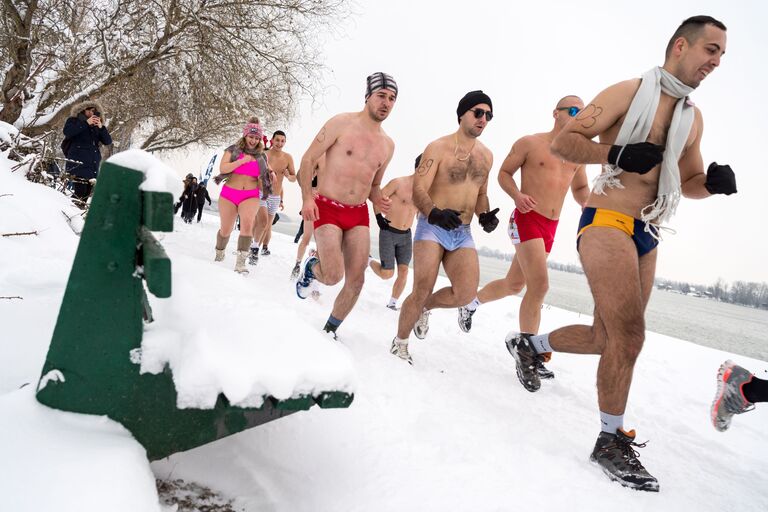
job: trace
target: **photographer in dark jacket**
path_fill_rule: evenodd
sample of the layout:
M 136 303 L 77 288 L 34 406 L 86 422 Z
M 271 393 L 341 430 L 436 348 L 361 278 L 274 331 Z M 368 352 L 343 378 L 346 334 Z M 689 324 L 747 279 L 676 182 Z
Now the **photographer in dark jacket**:
M 66 160 L 66 172 L 78 179 L 72 181 L 73 197 L 85 202 L 90 194 L 93 186 L 88 180 L 97 178 L 101 157 L 99 144 L 112 145 L 112 139 L 107 129 L 103 124 L 102 109 L 98 102 L 88 101 L 76 105 L 72 108 L 70 117 L 66 120 L 63 130 L 65 138 L 62 147 Z

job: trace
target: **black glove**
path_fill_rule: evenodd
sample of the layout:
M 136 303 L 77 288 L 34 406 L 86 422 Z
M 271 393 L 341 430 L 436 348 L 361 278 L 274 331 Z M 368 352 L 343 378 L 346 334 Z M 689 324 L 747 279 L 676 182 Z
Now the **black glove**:
M 705 187 L 710 194 L 722 194 L 729 195 L 737 192 L 735 176 L 729 165 L 718 165 L 715 161 L 708 167 L 706 176 Z
M 459 227 L 462 223 L 460 216 L 458 211 L 450 209 L 440 209 L 435 207 L 429 212 L 428 221 L 429 223 L 450 231 Z
M 389 227 L 390 221 L 384 217 L 382 213 L 378 213 L 374 216 L 376 217 L 376 221 L 380 230 L 384 230 L 385 231 L 389 230 Z
M 493 231 L 498 226 L 499 222 L 495 215 L 499 212 L 499 207 L 491 211 L 479 214 L 479 222 L 482 227 L 484 231 L 489 233 Z
M 608 163 L 616 165 L 625 171 L 643 174 L 647 173 L 657 165 L 662 162 L 663 158 L 664 147 L 648 142 L 629 144 L 623 146 L 615 145 L 611 146 L 608 157 Z

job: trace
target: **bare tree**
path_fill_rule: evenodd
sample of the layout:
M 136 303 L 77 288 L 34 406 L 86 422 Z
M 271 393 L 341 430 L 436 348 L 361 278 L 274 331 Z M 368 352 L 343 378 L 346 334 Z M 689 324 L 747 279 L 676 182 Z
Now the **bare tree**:
M 273 0 L 269 2 L 239 0 L 0 0 L 0 69 L 3 73 L 0 95 L 0 119 L 16 126 L 31 137 L 61 128 L 73 105 L 86 98 L 99 98 L 106 106 L 109 128 L 116 139 L 151 151 L 181 147 L 192 142 L 219 143 L 227 131 L 254 112 L 267 122 L 286 122 L 295 112 L 298 100 L 304 95 L 314 96 L 323 73 L 319 39 L 349 15 L 346 0 Z

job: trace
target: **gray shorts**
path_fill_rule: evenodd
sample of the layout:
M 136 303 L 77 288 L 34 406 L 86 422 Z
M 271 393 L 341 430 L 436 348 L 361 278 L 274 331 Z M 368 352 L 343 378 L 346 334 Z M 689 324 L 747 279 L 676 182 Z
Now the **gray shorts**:
M 270 216 L 275 214 L 278 211 L 280 203 L 280 195 L 270 195 L 265 198 L 260 199 L 260 207 L 266 207 Z
M 412 241 L 411 230 L 403 231 L 399 230 L 393 231 L 391 227 L 390 230 L 379 230 L 379 252 L 382 269 L 395 269 L 395 262 L 399 265 L 407 265 L 410 263 L 412 254 Z

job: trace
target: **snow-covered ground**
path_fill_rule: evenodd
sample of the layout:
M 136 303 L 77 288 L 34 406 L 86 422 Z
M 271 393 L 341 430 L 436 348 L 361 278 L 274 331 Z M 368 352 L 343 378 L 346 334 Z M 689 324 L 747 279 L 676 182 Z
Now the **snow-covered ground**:
M 507 510 L 673 511 L 768 510 L 768 406 L 736 418 L 728 433 L 716 433 L 707 418 L 718 365 L 728 357 L 763 375 L 768 364 L 649 332 L 637 369 L 625 421 L 648 443 L 640 458 L 661 484 L 660 494 L 631 491 L 610 482 L 587 460 L 599 430 L 594 383 L 597 357 L 556 354 L 549 366 L 558 375 L 534 395 L 521 388 L 502 340 L 516 325 L 517 297 L 487 305 L 469 335 L 459 331 L 455 311 L 434 311 L 427 340 L 412 340 L 413 367 L 388 354 L 398 315 L 384 307 L 392 285 L 369 273 L 356 308 L 339 329 L 340 345 L 320 334 L 338 287 L 323 288 L 319 301 L 297 299 L 288 278 L 297 248 L 289 237 L 275 233 L 269 255 L 245 278 L 234 273 L 234 237 L 224 263 L 213 263 L 213 246 L 219 219 L 205 214 L 200 225 L 177 224 L 174 233 L 157 234 L 173 262 L 174 291 L 171 299 L 151 299 L 157 320 L 145 333 L 144 363 L 170 361 L 191 404 L 204 406 L 220 390 L 233 396 L 252 397 L 258 382 L 273 393 L 289 393 L 298 382 L 338 385 L 356 393 L 350 409 L 328 410 L 313 408 L 155 463 L 147 464 L 141 447 L 122 426 L 105 418 L 54 411 L 36 403 L 33 392 L 43 363 L 78 240 L 61 212 L 70 206 L 62 195 L 9 173 L 7 162 L 0 161 L 0 233 L 39 231 L 37 236 L 0 237 L 0 296 L 20 296 L 24 299 L 0 299 L 0 511 L 162 511 L 152 479 L 184 479 L 212 487 L 246 511 L 484 511 Z M 551 307 L 543 312 L 542 330 L 591 319 Z M 269 369 L 256 358 L 266 342 L 284 362 Z M 314 373 L 298 375 L 290 369 L 314 361 Z

